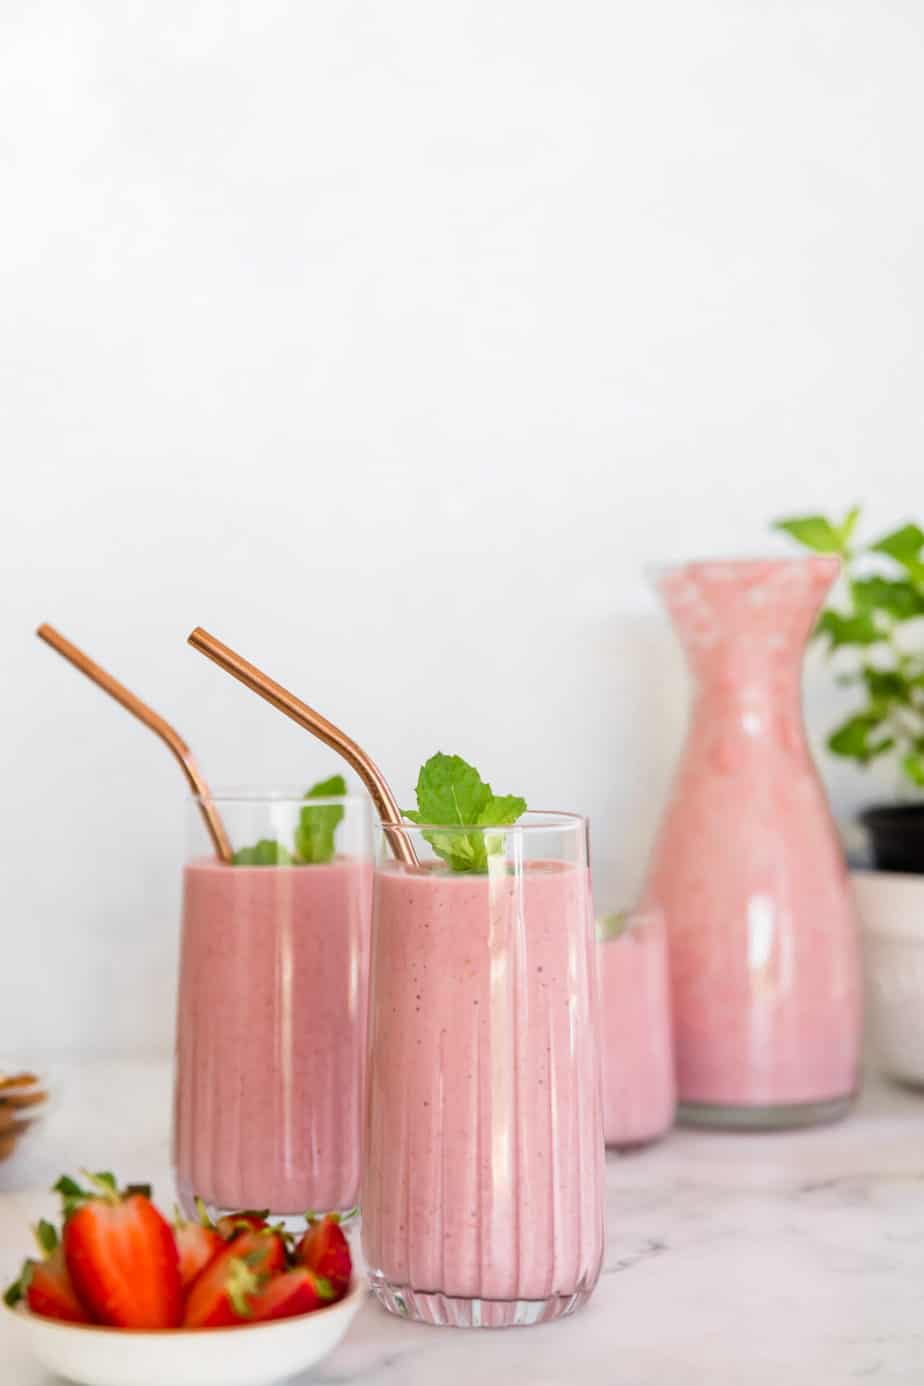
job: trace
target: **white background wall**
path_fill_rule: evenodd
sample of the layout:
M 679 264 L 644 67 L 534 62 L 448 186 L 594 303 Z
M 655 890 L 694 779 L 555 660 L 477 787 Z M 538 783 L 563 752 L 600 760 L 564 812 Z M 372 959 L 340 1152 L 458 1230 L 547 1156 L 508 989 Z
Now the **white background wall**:
M 777 514 L 864 501 L 877 528 L 922 512 L 922 309 L 924 14 L 917 0 L 702 0 L 347 3 L 5 0 L 0 14 L 2 503 L 3 634 L 1 1050 L 164 1049 L 170 1044 L 183 820 L 183 782 L 159 745 L 32 637 L 37 621 L 51 620 L 179 724 L 214 782 L 306 782 L 335 768 L 330 755 L 183 645 L 189 627 L 202 622 L 355 733 L 380 759 L 405 802 L 421 760 L 438 747 L 464 753 L 503 791 L 523 791 L 535 806 L 580 807 L 592 814 L 600 904 L 626 900 L 635 889 L 682 729 L 685 690 L 678 657 L 641 574 L 646 559 L 787 549 L 766 527 Z M 831 721 L 828 677 L 816 669 L 809 677 L 810 723 L 817 734 Z M 842 811 L 872 792 L 851 770 L 829 780 Z

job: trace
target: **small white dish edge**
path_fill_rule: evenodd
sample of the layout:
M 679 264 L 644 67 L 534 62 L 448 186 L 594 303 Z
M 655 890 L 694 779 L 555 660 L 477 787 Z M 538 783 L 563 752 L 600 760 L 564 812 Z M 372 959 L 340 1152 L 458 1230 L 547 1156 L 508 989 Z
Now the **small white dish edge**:
M 337 1303 L 305 1315 L 258 1324 L 213 1329 L 149 1332 L 70 1324 L 33 1315 L 22 1309 L 5 1309 L 29 1341 L 35 1359 L 46 1369 L 86 1386 L 160 1386 L 169 1381 L 172 1386 L 267 1386 L 308 1369 L 329 1353 L 343 1339 L 369 1288 L 364 1278 L 356 1274 L 348 1294 Z

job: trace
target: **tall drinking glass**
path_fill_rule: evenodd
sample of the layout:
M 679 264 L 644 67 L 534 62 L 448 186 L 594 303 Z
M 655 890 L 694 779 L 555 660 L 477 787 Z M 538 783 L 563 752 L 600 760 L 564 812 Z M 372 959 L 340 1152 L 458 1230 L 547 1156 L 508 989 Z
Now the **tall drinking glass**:
M 432 1323 L 474 1327 L 537 1323 L 569 1313 L 590 1295 L 598 1278 L 603 1250 L 603 1134 L 596 1005 L 595 952 L 586 820 L 574 815 L 531 813 L 509 829 L 408 828 L 422 866 L 412 869 L 391 859 L 379 828 L 373 916 L 369 1061 L 361 1200 L 364 1250 L 374 1292 L 391 1311 Z M 452 872 L 433 852 L 462 833 L 484 835 L 488 868 L 483 874 Z
M 174 1153 L 177 1188 L 185 1212 L 194 1215 L 196 1195 L 214 1212 L 263 1207 L 280 1216 L 350 1208 L 357 1200 L 372 884 L 370 807 L 364 796 L 306 800 L 294 793 L 241 792 L 213 796 L 233 845 L 246 864 L 224 864 L 210 854 L 196 799 L 189 806 L 189 856 L 184 870 L 183 917 L 177 1022 Z M 300 845 L 313 864 L 291 859 Z

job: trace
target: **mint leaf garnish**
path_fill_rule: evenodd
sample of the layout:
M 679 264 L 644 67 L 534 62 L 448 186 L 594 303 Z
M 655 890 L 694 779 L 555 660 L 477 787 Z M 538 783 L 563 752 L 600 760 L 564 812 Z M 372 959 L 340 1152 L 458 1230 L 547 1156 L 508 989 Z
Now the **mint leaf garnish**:
M 518 796 L 492 796 L 481 810 L 476 821 L 480 825 L 488 827 L 495 827 L 507 825 L 516 821 L 526 809 L 526 800 Z
M 295 836 L 295 847 L 298 860 L 304 863 L 316 864 L 330 862 L 335 854 L 335 830 L 345 815 L 342 805 L 323 805 L 315 806 L 307 804 L 302 810 Z M 305 799 L 331 798 L 346 795 L 346 784 L 343 775 L 335 775 L 326 780 L 319 782 L 307 791 Z
M 245 866 L 268 866 L 291 865 L 293 860 L 291 855 L 284 845 L 273 839 L 261 839 L 253 846 L 240 849 L 233 854 L 233 864 Z
M 275 839 L 261 838 L 255 845 L 238 849 L 232 856 L 233 865 L 252 866 L 276 866 L 327 863 L 335 856 L 335 830 L 345 814 L 342 805 L 313 805 L 307 802 L 305 807 L 301 809 L 292 850 Z M 346 783 L 342 775 L 335 775 L 312 786 L 305 794 L 305 800 L 340 797 L 346 795 Z
M 623 910 L 604 915 L 596 920 L 596 939 L 601 942 L 617 939 L 628 930 L 632 922 L 632 915 L 630 910 Z
M 423 834 L 437 855 L 447 862 L 452 870 L 459 872 L 483 872 L 487 870 L 487 858 L 502 849 L 502 837 L 478 830 L 482 828 L 497 828 L 513 824 L 527 808 L 525 799 L 514 795 L 495 796 L 490 785 L 482 780 L 478 771 L 459 756 L 438 752 L 421 767 L 416 788 L 418 809 L 405 811 L 405 816 L 414 822 L 433 826 L 442 825 L 472 829 L 466 832 L 427 832 Z
M 475 825 L 479 820 L 479 815 L 493 797 L 491 787 L 482 780 L 478 771 L 458 756 L 437 752 L 421 767 L 416 788 L 418 807 L 417 821 L 434 824 Z

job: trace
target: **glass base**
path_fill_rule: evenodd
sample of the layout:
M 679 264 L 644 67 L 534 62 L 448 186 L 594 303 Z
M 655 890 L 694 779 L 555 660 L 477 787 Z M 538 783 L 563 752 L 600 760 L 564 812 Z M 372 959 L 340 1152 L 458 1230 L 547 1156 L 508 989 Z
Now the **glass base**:
M 629 1155 L 644 1151 L 664 1138 L 670 1129 L 670 1125 L 650 1135 L 643 1136 L 635 1139 L 607 1140 L 605 1146 L 607 1152 Z M 673 1125 L 675 1119 L 672 1112 L 671 1125 Z
M 273 1209 L 269 1209 L 268 1220 L 274 1224 L 282 1224 L 287 1232 L 304 1232 L 306 1212 L 310 1211 L 314 1215 L 321 1217 L 328 1213 L 335 1213 L 347 1222 L 356 1217 L 356 1207 L 351 1208 L 312 1208 L 297 1212 L 278 1212 Z M 178 1183 L 177 1191 L 180 1207 L 187 1220 L 198 1222 L 200 1218 L 200 1208 L 196 1203 L 195 1193 Z M 202 1203 L 210 1219 L 216 1223 L 222 1217 L 246 1210 L 240 1207 L 224 1207 L 203 1199 Z
M 813 1102 L 772 1105 L 748 1105 L 716 1104 L 681 1101 L 677 1108 L 677 1123 L 689 1126 L 745 1131 L 761 1131 L 802 1127 L 833 1122 L 845 1117 L 853 1105 L 855 1093 L 842 1097 Z
M 502 1328 L 545 1323 L 569 1315 L 586 1302 L 594 1288 L 581 1287 L 571 1295 L 554 1295 L 542 1300 L 522 1299 L 509 1301 L 448 1296 L 439 1292 L 426 1292 L 390 1282 L 380 1273 L 370 1272 L 369 1277 L 373 1293 L 388 1311 L 403 1318 L 433 1325 L 463 1328 Z

